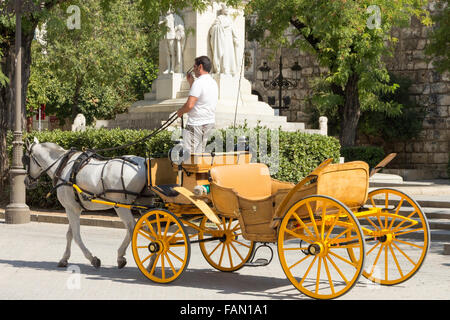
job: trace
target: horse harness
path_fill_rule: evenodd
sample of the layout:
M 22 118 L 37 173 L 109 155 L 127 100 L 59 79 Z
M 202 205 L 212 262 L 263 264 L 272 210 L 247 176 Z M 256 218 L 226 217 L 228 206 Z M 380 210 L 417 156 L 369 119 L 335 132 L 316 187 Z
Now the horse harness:
M 81 196 L 74 188 L 75 199 L 86 212 L 87 210 L 81 200 L 89 201 L 90 199 L 95 198 L 106 200 L 105 195 L 108 193 L 119 193 L 124 194 L 127 200 L 129 195 L 139 197 L 145 190 L 147 186 L 147 182 L 142 191 L 139 193 L 126 190 L 123 175 L 125 162 L 128 162 L 134 165 L 139 165 L 134 161 L 126 157 L 106 158 L 99 155 L 91 151 L 84 151 L 80 153 L 74 161 L 69 176 L 69 180 L 66 180 L 61 177 L 61 174 L 74 154 L 80 152 L 73 147 L 62 155 L 49 166 L 45 169 L 32 155 L 32 150 L 33 146 L 30 147 L 29 155 L 23 155 L 23 162 L 27 168 L 27 174 L 33 182 L 38 181 L 42 175 L 50 170 L 56 163 L 60 162 L 55 172 L 52 182 L 53 187 L 46 197 L 48 198 L 55 190 L 62 186 L 72 186 L 77 184 L 77 175 L 81 169 L 87 165 L 91 159 L 107 160 L 103 166 L 101 173 L 101 180 L 103 189 L 103 193 L 97 194 L 84 190 Z M 121 175 L 122 189 L 106 189 L 104 181 L 104 172 L 106 165 L 112 160 L 122 160 Z M 43 171 L 36 177 L 32 177 L 30 174 L 30 164 L 31 158 Z

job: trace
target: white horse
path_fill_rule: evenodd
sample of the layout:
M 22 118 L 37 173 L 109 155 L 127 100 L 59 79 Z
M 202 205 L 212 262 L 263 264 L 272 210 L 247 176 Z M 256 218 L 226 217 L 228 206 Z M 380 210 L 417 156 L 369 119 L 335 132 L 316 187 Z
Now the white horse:
M 113 190 L 123 190 L 123 184 L 126 190 L 139 194 L 146 184 L 145 158 L 134 156 L 128 156 L 136 165 L 121 159 L 114 159 L 107 162 L 95 159 L 91 159 L 77 174 L 77 185 L 83 190 L 98 194 L 104 192 L 103 188 Z M 65 209 L 69 222 L 69 226 L 66 237 L 67 243 L 65 251 L 62 258 L 59 262 L 58 267 L 67 267 L 71 251 L 72 238 L 93 266 L 99 268 L 102 262 L 88 250 L 81 239 L 80 230 L 80 214 L 84 210 L 76 198 L 73 187 L 69 185 L 64 185 L 56 189 L 58 200 Z M 46 172 L 52 180 L 60 162 L 67 151 L 56 144 L 48 142 L 40 143 L 35 137 L 33 144 L 26 143 L 26 157 L 28 157 L 28 174 L 25 180 L 27 188 L 31 187 L 32 183 Z M 114 207 L 114 209 L 125 225 L 126 235 L 118 250 L 117 260 L 118 268 L 123 268 L 127 262 L 125 256 L 126 250 L 131 240 L 135 223 L 133 216 L 130 209 Z M 72 155 L 59 176 L 61 180 L 57 182 L 68 181 L 75 161 L 82 152 L 78 152 Z M 107 193 L 105 197 L 114 201 L 122 203 L 131 203 L 136 199 L 135 195 L 116 193 Z M 114 206 L 99 204 L 79 199 L 86 210 L 107 210 Z M 102 182 L 102 170 L 105 165 Z M 122 173 L 122 164 L 125 162 Z

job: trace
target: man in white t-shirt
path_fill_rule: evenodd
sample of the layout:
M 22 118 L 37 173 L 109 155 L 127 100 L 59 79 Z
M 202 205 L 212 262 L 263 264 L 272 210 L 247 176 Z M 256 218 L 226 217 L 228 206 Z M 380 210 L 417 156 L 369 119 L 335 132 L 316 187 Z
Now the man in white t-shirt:
M 204 152 L 208 138 L 215 125 L 215 112 L 218 99 L 218 87 L 216 82 L 209 73 L 211 69 L 211 60 L 206 56 L 200 56 L 195 59 L 193 70 L 197 79 L 194 79 L 189 72 L 187 76 L 187 80 L 190 85 L 190 90 L 188 99 L 184 106 L 177 111 L 178 116 L 182 117 L 186 112 L 188 116 L 188 120 L 183 133 L 183 138 L 186 148 L 192 153 L 199 153 Z

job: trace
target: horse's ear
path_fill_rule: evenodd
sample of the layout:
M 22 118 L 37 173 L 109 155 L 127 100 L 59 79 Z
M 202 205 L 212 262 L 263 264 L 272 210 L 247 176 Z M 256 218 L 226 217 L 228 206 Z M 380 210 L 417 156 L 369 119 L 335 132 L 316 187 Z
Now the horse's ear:
M 39 141 L 37 137 L 34 137 L 34 140 L 33 140 L 35 144 L 39 144 Z
M 27 137 L 24 141 L 24 143 L 27 151 L 28 150 L 30 149 L 30 142 Z

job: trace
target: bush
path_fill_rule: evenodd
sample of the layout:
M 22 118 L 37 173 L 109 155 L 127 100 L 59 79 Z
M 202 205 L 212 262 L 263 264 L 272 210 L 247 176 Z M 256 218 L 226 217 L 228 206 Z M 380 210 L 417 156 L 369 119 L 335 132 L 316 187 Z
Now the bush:
M 356 146 L 352 147 L 341 147 L 341 154 L 345 159 L 346 162 L 359 160 L 364 161 L 368 163 L 370 168 L 374 168 L 380 161 L 384 159 L 385 155 L 384 151 L 381 147 L 371 146 Z
M 279 169 L 273 174 L 274 178 L 285 181 L 298 182 L 323 161 L 328 158 L 333 158 L 337 162 L 340 156 L 339 152 L 340 146 L 336 138 L 318 135 L 314 135 L 297 132 L 289 132 L 279 131 Z M 135 141 L 148 135 L 151 131 L 147 130 L 115 129 L 110 130 L 104 129 L 95 130 L 91 129 L 83 132 L 60 131 L 60 130 L 37 132 L 32 132 L 24 135 L 24 139 L 32 141 L 35 136 L 42 142 L 54 142 L 67 150 L 72 147 L 81 150 L 86 147 L 93 149 L 100 149 L 118 146 Z M 132 154 L 145 157 L 147 150 L 152 157 L 167 156 L 168 152 L 174 145 L 171 132 L 164 131 L 151 139 L 127 148 L 100 153 L 104 156 L 111 157 L 127 154 Z M 32 206 L 43 208 L 61 208 L 55 193 L 46 200 L 45 196 L 51 188 L 51 182 L 47 175 L 41 179 L 41 184 L 37 189 L 27 192 L 27 203 Z M 257 153 L 255 161 L 267 163 L 269 167 L 273 166 L 270 161 L 271 151 L 271 134 L 261 136 L 267 136 L 267 155 Z M 11 156 L 12 133 L 8 137 L 8 150 Z M 224 139 L 226 130 L 221 130 Z M 258 133 L 261 127 L 253 129 Z M 246 134 L 250 134 L 248 129 L 244 129 Z M 223 139 L 225 145 L 226 140 Z

